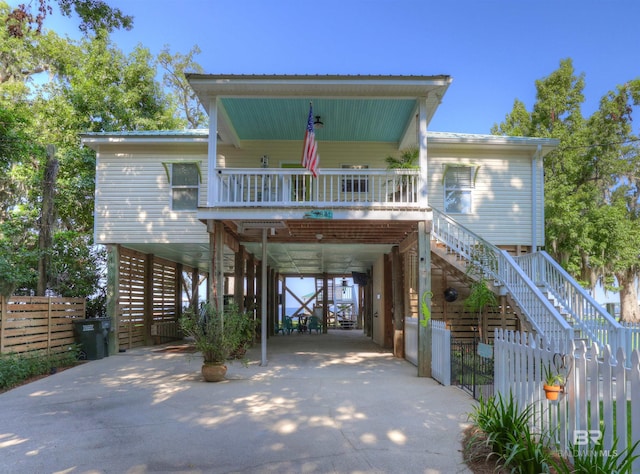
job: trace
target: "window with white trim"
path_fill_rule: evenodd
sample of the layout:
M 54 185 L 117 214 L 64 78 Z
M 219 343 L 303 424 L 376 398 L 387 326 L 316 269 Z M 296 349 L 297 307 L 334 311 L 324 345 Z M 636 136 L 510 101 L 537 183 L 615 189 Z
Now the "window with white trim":
M 368 193 L 368 177 L 362 175 L 357 172 L 357 170 L 365 170 L 369 168 L 369 165 L 354 165 L 344 164 L 340 167 L 345 170 L 355 170 L 351 173 L 346 172 L 342 179 L 342 192 Z
M 177 211 L 188 210 L 196 210 L 198 203 L 198 196 L 200 177 L 200 172 L 197 163 L 170 163 L 170 179 L 171 193 L 172 209 Z
M 446 213 L 459 214 L 470 214 L 472 211 L 472 191 L 475 179 L 474 172 L 475 167 L 471 166 L 449 166 L 445 169 L 444 184 L 444 210 Z

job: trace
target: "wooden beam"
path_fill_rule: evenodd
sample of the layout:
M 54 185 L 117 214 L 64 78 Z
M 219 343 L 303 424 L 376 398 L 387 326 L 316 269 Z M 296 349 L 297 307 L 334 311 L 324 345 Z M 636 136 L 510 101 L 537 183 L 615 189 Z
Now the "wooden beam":
M 184 269 L 182 264 L 178 263 L 176 265 L 176 273 L 175 290 L 176 294 L 175 303 L 175 312 L 177 319 L 181 316 L 183 304 L 182 290 L 183 274 Z
M 118 314 L 119 300 L 120 258 L 120 246 L 111 244 L 107 246 L 107 271 L 106 294 L 106 315 L 110 318 L 111 328 L 108 334 L 108 345 L 110 356 L 119 352 L 119 340 L 118 335 L 120 322 Z
M 393 349 L 394 330 L 393 321 L 393 280 L 391 260 L 391 255 L 389 254 L 384 256 L 383 266 L 384 265 L 383 301 L 382 314 L 383 336 L 383 347 L 386 349 Z
M 398 246 L 393 246 L 391 254 L 392 294 L 392 306 L 393 328 L 393 351 L 395 356 L 399 358 L 404 358 L 404 339 L 403 335 L 405 311 L 404 310 L 404 300 L 402 270 L 402 260 Z
M 154 256 L 151 254 L 147 254 L 145 260 L 144 294 L 144 335 L 145 345 L 152 345 L 151 325 L 153 324 L 153 312 L 154 290 Z
M 209 282 L 208 295 L 208 301 L 222 313 L 224 306 L 224 226 L 221 221 L 208 221 L 207 229 L 209 233 L 209 243 L 211 253 L 210 258 Z
M 245 250 L 244 246 L 240 246 L 235 252 L 234 267 L 234 301 L 240 311 L 243 312 L 245 308 L 244 288 L 245 268 Z
M 399 252 L 404 253 L 416 247 L 418 243 L 418 237 L 417 232 L 411 232 L 406 238 L 400 242 L 399 247 Z
M 323 277 L 323 288 L 322 295 L 323 317 L 323 333 L 326 334 L 328 330 L 328 310 L 329 312 L 328 305 L 329 298 L 328 291 L 328 274 L 324 272 Z M 337 316 L 335 315 L 333 316 L 336 317 L 335 321 L 337 321 Z
M 427 228 L 424 222 L 420 222 L 418 229 L 418 285 L 419 313 L 418 336 L 418 376 L 427 377 L 431 377 L 431 329 L 429 323 L 426 326 L 421 323 L 425 315 L 421 314 L 420 304 L 424 295 L 431 291 L 431 263 L 430 236 L 426 229 Z M 429 311 L 431 310 L 431 298 L 425 298 Z
M 245 308 L 250 311 L 255 315 L 256 307 L 256 263 L 255 258 L 253 254 L 249 254 L 247 259 L 246 266 L 247 283 L 246 296 Z

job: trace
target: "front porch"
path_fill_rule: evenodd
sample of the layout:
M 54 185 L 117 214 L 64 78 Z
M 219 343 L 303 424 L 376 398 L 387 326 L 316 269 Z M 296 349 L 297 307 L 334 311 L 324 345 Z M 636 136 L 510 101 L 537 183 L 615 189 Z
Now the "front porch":
M 346 208 L 360 208 L 370 210 L 389 210 L 394 209 L 415 210 L 426 207 L 426 194 L 418 193 L 423 188 L 418 169 L 387 170 L 381 169 L 362 169 L 356 170 L 323 168 L 317 178 L 313 178 L 306 169 L 284 168 L 263 168 L 255 169 L 219 168 L 216 183 L 217 192 L 214 199 L 216 208 L 245 208 L 255 207 L 273 209 L 279 212 L 284 208 L 318 208 L 323 209 Z

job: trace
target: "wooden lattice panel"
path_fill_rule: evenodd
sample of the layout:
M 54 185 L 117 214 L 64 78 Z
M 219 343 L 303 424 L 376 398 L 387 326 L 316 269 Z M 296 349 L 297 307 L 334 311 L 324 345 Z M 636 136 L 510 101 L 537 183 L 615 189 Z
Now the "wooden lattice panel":
M 153 263 L 153 323 L 171 321 L 175 321 L 178 315 L 177 310 L 177 306 L 178 298 L 177 293 L 179 277 L 176 263 L 156 258 Z
M 119 347 L 126 349 L 145 345 L 145 327 L 144 323 L 145 313 L 145 274 L 146 256 L 142 254 L 125 249 L 121 249 L 120 255 L 119 270 L 118 323 L 118 337 Z

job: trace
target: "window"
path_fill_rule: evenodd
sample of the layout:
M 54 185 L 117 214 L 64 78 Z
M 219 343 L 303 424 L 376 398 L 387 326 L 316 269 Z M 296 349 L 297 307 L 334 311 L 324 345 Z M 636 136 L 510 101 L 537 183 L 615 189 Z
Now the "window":
M 198 201 L 198 195 L 200 176 L 198 165 L 195 163 L 171 163 L 171 175 L 172 210 L 193 210 L 197 209 Z
M 368 177 L 364 177 L 356 172 L 352 174 L 346 174 L 346 176 L 342 178 L 342 192 L 368 193 Z M 357 170 L 361 170 L 368 169 L 368 165 L 342 165 L 341 167 L 344 169 Z
M 474 167 L 470 166 L 449 166 L 445 169 L 444 184 L 444 201 L 445 213 L 469 214 L 472 212 L 472 190 L 474 183 Z

